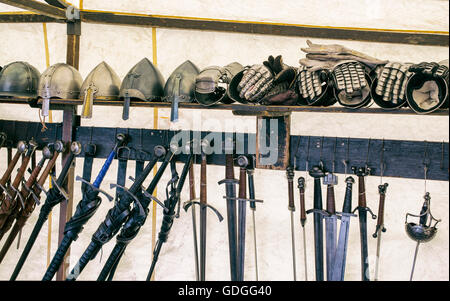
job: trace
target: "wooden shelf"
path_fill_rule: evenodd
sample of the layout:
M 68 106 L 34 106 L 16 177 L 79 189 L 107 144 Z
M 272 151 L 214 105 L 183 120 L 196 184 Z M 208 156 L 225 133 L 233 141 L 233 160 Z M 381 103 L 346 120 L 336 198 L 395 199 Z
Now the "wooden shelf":
M 291 112 L 304 112 L 327 113 L 352 113 L 375 114 L 415 115 L 419 115 L 409 108 L 404 108 L 392 110 L 387 110 L 377 107 L 365 107 L 357 109 L 352 109 L 337 105 L 326 107 L 300 106 L 285 106 L 279 105 L 275 106 L 257 105 L 246 105 L 237 103 L 229 104 L 219 104 L 212 106 L 206 106 L 196 103 L 180 103 L 178 108 L 185 109 L 231 110 L 235 115 L 248 116 L 265 116 L 289 114 Z M 51 110 L 57 110 L 67 108 L 67 106 L 82 105 L 82 100 L 76 99 L 51 99 Z M 171 108 L 171 104 L 166 102 L 143 102 L 131 101 L 131 107 L 167 108 Z M 0 103 L 25 104 L 29 104 L 32 99 L 26 98 L 6 98 L 0 99 Z M 124 104 L 120 101 L 94 100 L 94 105 L 107 106 L 121 106 Z M 449 116 L 449 109 L 439 109 L 423 116 Z M 41 104 L 38 101 L 38 106 Z

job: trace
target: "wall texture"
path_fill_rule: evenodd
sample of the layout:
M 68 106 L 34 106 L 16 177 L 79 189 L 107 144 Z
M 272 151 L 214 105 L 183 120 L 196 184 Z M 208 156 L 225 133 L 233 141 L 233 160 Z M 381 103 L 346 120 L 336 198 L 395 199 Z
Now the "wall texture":
M 216 1 L 214 5 L 198 0 L 183 1 L 183 6 L 177 1 L 133 1 L 133 6 L 127 1 L 102 1 L 84 0 L 84 8 L 166 15 L 281 22 L 287 23 L 356 27 L 432 30 L 448 30 L 448 1 L 386 1 L 322 1 L 318 4 L 308 1 L 265 1 L 256 7 L 253 1 Z M 299 48 L 306 46 L 306 38 L 297 38 L 167 29 L 157 28 L 156 32 L 157 50 L 157 64 L 165 79 L 182 62 L 189 59 L 201 69 L 210 65 L 224 65 L 236 60 L 244 65 L 260 62 L 270 55 L 282 54 L 286 63 L 295 66 L 303 55 Z M 448 117 L 428 116 L 385 116 L 365 114 L 293 113 L 291 132 L 296 135 L 306 135 L 441 141 L 449 141 Z M 292 273 L 289 213 L 287 209 L 287 182 L 283 171 L 257 170 L 255 174 L 256 197 L 265 200 L 256 210 L 260 280 L 292 280 Z M 408 280 L 415 246 L 404 231 L 405 212 L 419 213 L 425 188 L 423 180 L 383 178 L 389 185 L 386 203 L 385 223 L 388 230 L 383 237 L 380 280 Z M 80 71 L 84 78 L 103 59 L 123 78 L 130 68 L 144 57 L 152 59 L 152 28 L 82 24 Z M 437 236 L 433 241 L 420 247 L 415 274 L 415 280 L 449 280 L 448 182 L 428 181 L 427 188 L 432 197 L 432 209 L 435 216 L 442 219 Z M 156 271 L 156 280 L 195 280 L 191 220 L 190 214 L 183 213 L 175 222 L 168 241 L 163 248 Z M 19 60 L 28 61 L 42 72 L 46 69 L 42 24 L 0 24 L 0 32 L 4 42 L 0 48 L 0 65 Z M 181 110 L 179 124 L 168 123 L 169 110 L 159 109 L 159 128 L 199 129 L 219 131 L 234 126 L 237 131 L 255 132 L 255 117 L 234 117 L 230 112 Z M 317 43 L 338 43 L 382 59 L 404 62 L 439 61 L 448 57 L 448 47 L 431 47 L 333 40 L 329 39 L 312 39 Z M 151 215 L 136 239 L 130 244 L 117 270 L 115 280 L 144 280 L 151 262 Z M 229 280 L 228 247 L 226 222 L 219 223 L 211 214 L 208 219 L 207 280 Z M 153 128 L 153 108 L 131 108 L 129 121 L 121 121 L 121 108 L 95 107 L 92 120 L 82 120 L 83 126 Z M 46 265 L 47 239 L 47 226 L 44 227 L 18 279 L 38 280 L 43 276 Z M 92 234 L 113 204 L 105 201 L 71 248 L 71 268 L 88 245 Z M 65 62 L 66 29 L 64 25 L 47 23 L 50 63 Z M 360 251 L 357 219 L 353 219 L 350 233 L 346 280 L 360 280 Z M 225 214 L 224 188 L 215 184 L 225 176 L 223 167 L 208 166 L 208 201 Z M 12 248 L 0 266 L 0 279 L 9 279 L 37 217 L 34 213 L 23 231 L 20 249 Z M 0 118 L 38 121 L 38 112 L 20 105 L 0 104 Z M 79 280 L 95 280 L 115 242 L 114 238 L 80 276 Z M 308 216 L 307 231 L 307 243 L 309 279 L 314 279 L 313 220 Z M 252 229 L 250 221 L 247 228 L 246 280 L 254 280 Z M 377 211 L 379 177 L 368 177 L 366 184 L 368 206 Z M 297 266 L 298 279 L 302 280 L 304 268 L 302 258 L 301 229 L 297 210 L 296 215 Z M 369 237 L 369 253 L 372 278 L 374 271 L 376 240 Z M 336 191 L 337 207 L 341 208 L 344 194 L 343 175 L 339 175 L 339 184 Z M 107 189 L 116 178 L 117 162 L 114 162 L 102 188 Z M 307 176 L 306 207 L 312 207 L 312 180 Z M 51 252 L 57 249 L 57 219 L 53 218 Z M 80 184 L 76 182 L 74 206 L 81 197 Z M 77 160 L 76 175 L 82 175 L 82 160 Z M 62 112 L 54 112 L 54 122 L 62 121 Z M 162 211 L 158 207 L 156 225 L 158 232 Z M 182 201 L 188 200 L 188 187 L 183 190 Z M 93 171 L 97 172 L 103 162 L 96 160 Z M 199 184 L 199 166 L 195 166 L 196 183 Z M 0 11 L 16 10 L 0 4 Z M 158 197 L 163 198 L 165 194 L 161 186 L 158 190 Z M 129 174 L 134 174 L 134 164 L 129 162 Z M 375 221 L 369 223 L 369 232 L 375 230 Z M 5 162 L 6 152 L 1 150 L 0 159 Z M 170 175 L 166 173 L 161 183 L 166 183 Z M 297 172 L 295 178 L 306 175 L 302 172 Z M 55 209 L 53 217 L 57 217 L 60 209 Z M 295 193 L 297 208 L 299 193 Z M 353 204 L 358 201 L 354 193 Z

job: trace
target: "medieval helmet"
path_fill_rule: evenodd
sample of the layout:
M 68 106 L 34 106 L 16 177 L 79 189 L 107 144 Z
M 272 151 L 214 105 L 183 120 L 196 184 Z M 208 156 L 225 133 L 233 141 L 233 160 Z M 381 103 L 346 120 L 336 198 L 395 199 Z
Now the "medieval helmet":
M 132 98 L 139 99 L 145 101 L 159 101 L 164 95 L 164 91 L 163 87 L 164 83 L 164 78 L 158 69 L 146 58 L 144 58 L 133 67 L 131 69 L 127 74 L 122 82 L 120 89 L 119 97 L 124 100 L 124 109 L 122 118 L 125 120 L 128 119 L 129 109 L 130 102 Z
M 83 81 L 79 72 L 73 67 L 64 63 L 57 63 L 47 68 L 41 76 L 39 80 L 39 84 L 38 97 L 43 98 L 42 107 L 42 116 L 48 116 L 49 107 L 51 98 L 76 99 L 79 97 L 81 85 Z
M 195 86 L 195 99 L 201 104 L 207 106 L 213 105 L 219 102 L 227 103 L 231 103 L 234 101 L 228 97 L 226 92 L 233 77 L 244 68 L 241 64 L 234 62 L 223 67 L 215 66 L 211 66 L 204 69 L 197 75 Z
M 17 61 L 7 65 L 1 70 L 0 75 L 0 96 L 15 97 L 28 97 L 35 98 L 37 95 L 37 91 L 38 83 L 40 75 L 39 71 L 34 67 L 26 62 L 21 61 Z
M 176 121 L 178 118 L 178 102 L 194 102 L 195 79 L 199 72 L 198 67 L 191 62 L 192 61 L 187 60 L 176 68 L 170 76 L 167 81 L 164 88 L 164 101 L 171 102 L 172 104 L 171 117 L 171 121 Z
M 102 62 L 94 68 L 85 79 L 81 87 L 80 97 L 83 101 L 83 105 L 81 117 L 86 118 L 91 118 L 92 116 L 93 99 L 112 100 L 118 100 L 119 98 L 120 79 L 114 70 L 105 62 Z

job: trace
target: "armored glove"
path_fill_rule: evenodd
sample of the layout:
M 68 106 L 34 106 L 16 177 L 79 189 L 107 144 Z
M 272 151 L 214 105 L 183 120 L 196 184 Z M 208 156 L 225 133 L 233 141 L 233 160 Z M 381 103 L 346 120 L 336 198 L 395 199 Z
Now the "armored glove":
M 307 100 L 310 105 L 315 99 L 321 95 L 323 91 L 323 87 L 327 84 L 326 80 L 329 74 L 324 70 L 310 71 L 306 66 L 300 65 L 296 79 L 296 85 L 299 93 L 303 98 Z
M 377 76 L 377 85 L 375 91 L 376 94 L 382 97 L 382 100 L 386 102 L 391 102 L 394 104 L 399 104 L 405 100 L 405 95 L 406 87 L 408 80 L 413 73 L 408 70 L 411 64 L 403 64 L 395 62 L 390 62 L 383 66 L 379 66 L 376 70 Z
M 271 97 L 265 97 L 268 93 L 272 96 L 277 95 L 287 90 L 295 77 L 295 69 L 283 63 L 281 55 L 280 55 L 275 58 L 273 56 L 269 56 L 268 60 L 263 62 L 263 64 L 257 64 L 244 71 L 242 79 L 239 83 L 237 88 L 240 97 L 250 102 L 260 102 L 264 97 L 264 100 L 270 102 Z M 279 103 L 283 99 L 279 99 L 275 102 Z
M 409 89 L 413 91 L 409 95 L 413 99 L 408 99 L 410 106 L 414 107 L 411 102 L 418 106 L 421 112 L 425 112 L 437 108 L 439 104 L 445 102 L 448 98 L 448 91 L 440 92 L 448 88 L 449 70 L 448 63 L 448 59 L 438 63 L 432 62 L 430 63 L 424 62 L 410 66 L 409 71 L 414 73 L 415 80 L 410 79 L 412 83 L 407 85 L 406 89 Z M 443 99 L 445 94 L 447 99 Z M 447 83 L 442 85 L 443 81 Z
M 340 45 L 335 44 L 327 45 L 315 44 L 308 40 L 307 39 L 308 48 L 300 48 L 303 52 L 307 53 L 306 56 L 307 60 L 313 60 L 317 61 L 328 62 L 328 67 L 326 67 L 327 64 L 323 64 L 324 69 L 329 69 L 338 62 L 346 60 L 352 60 L 357 61 L 372 68 L 373 69 L 374 67 L 388 63 L 388 61 L 385 61 L 374 58 L 365 54 L 345 47 Z M 314 68 L 310 71 L 317 70 L 317 69 Z

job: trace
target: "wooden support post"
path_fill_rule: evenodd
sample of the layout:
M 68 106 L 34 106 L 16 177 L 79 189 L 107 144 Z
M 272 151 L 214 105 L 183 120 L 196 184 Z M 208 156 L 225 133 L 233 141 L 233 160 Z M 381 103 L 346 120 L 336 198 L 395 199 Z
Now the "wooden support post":
M 257 116 L 256 147 L 256 168 L 268 169 L 283 170 L 289 165 L 290 126 L 290 120 L 291 114 L 289 113 L 281 116 Z
M 67 179 L 63 187 L 65 188 L 69 196 L 69 201 L 60 203 L 59 230 L 59 235 L 58 244 L 60 244 L 64 236 L 64 230 L 66 222 L 71 218 L 73 209 L 73 198 L 74 178 L 75 160 L 72 167 L 69 171 Z M 75 132 L 75 127 L 79 125 L 79 118 L 76 114 L 77 106 L 71 106 L 63 111 L 63 124 L 62 141 L 67 145 L 74 140 Z M 67 47 L 66 63 L 78 70 L 79 68 L 79 57 L 80 35 L 69 31 L 69 26 L 73 27 L 73 24 L 68 24 Z M 64 280 L 66 277 L 70 262 L 70 248 L 69 248 L 64 259 L 63 263 L 60 267 L 56 275 L 56 280 Z M 62 155 L 62 164 L 64 164 L 68 156 L 68 150 Z

